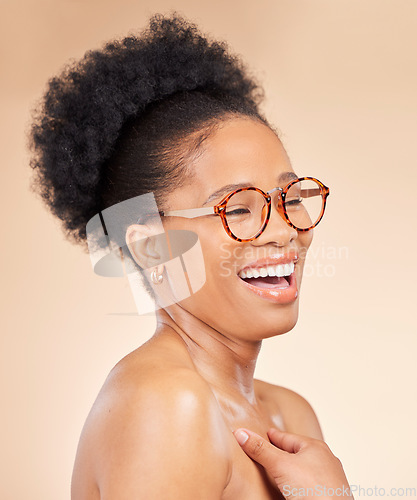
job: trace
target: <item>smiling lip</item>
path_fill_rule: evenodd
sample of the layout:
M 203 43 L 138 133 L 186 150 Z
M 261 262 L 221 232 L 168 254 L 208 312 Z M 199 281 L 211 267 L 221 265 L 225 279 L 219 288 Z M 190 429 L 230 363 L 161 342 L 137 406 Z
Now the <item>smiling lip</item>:
M 298 290 L 295 272 L 295 269 L 292 274 L 286 277 L 289 281 L 289 285 L 284 288 L 263 288 L 257 287 L 249 283 L 238 277 L 239 281 L 246 286 L 249 290 L 253 292 L 262 298 L 276 303 L 283 304 L 288 304 L 295 301 L 298 296 Z
M 240 272 L 250 268 L 256 269 L 269 266 L 273 266 L 281 264 L 286 264 L 292 262 L 293 260 L 295 264 L 298 260 L 298 254 L 296 250 L 292 250 L 284 254 L 278 255 L 272 255 L 269 257 L 260 259 L 247 264 L 238 271 Z

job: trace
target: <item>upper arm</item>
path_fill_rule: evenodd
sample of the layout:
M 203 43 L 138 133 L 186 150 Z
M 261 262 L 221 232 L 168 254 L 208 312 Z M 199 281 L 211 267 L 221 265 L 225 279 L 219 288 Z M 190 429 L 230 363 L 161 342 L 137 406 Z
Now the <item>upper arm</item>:
M 308 436 L 317 439 L 324 440 L 320 425 L 317 417 L 312 407 L 308 401 L 298 393 L 286 388 L 276 386 L 282 409 L 282 414 L 284 422 L 285 428 L 288 432 L 292 432 L 298 434 Z
M 121 394 L 116 389 L 103 399 L 95 416 L 90 439 L 95 451 L 96 475 L 101 500 L 144 499 L 216 500 L 220 498 L 227 483 L 229 471 L 229 456 L 222 430 L 220 414 L 213 395 L 197 376 L 175 372 L 175 376 L 160 374 Z

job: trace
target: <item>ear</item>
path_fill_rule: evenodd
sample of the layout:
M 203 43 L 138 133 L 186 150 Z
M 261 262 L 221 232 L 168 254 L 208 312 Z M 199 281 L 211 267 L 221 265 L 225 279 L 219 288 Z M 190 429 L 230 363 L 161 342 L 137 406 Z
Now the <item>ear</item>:
M 163 253 L 162 249 L 160 247 L 160 240 L 155 233 L 155 229 L 147 225 L 133 224 L 126 229 L 126 243 L 132 256 L 137 264 L 143 269 L 147 269 L 153 266 L 156 266 L 161 263 L 161 257 Z

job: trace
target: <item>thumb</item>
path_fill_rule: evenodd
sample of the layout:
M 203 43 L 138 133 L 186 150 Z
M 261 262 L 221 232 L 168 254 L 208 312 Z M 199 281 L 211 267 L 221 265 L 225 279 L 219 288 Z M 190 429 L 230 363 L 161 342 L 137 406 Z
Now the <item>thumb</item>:
M 306 442 L 309 438 L 305 436 L 287 432 L 282 431 L 273 427 L 269 429 L 267 433 L 270 440 L 275 446 L 289 453 L 297 453 L 305 446 Z
M 280 461 L 282 467 L 282 460 L 288 456 L 288 453 L 278 448 L 257 434 L 245 428 L 239 428 L 232 432 L 242 448 L 248 456 L 260 464 L 269 472 L 274 476 L 278 473 L 278 461 Z

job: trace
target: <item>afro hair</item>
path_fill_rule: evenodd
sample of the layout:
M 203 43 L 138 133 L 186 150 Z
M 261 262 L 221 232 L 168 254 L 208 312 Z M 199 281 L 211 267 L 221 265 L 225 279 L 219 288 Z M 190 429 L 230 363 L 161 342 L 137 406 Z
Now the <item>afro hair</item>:
M 150 17 L 149 24 L 141 33 L 105 43 L 101 50 L 87 51 L 82 59 L 68 63 L 59 75 L 50 79 L 45 93 L 34 114 L 28 138 L 32 152 L 31 164 L 34 174 L 31 188 L 39 194 L 53 213 L 62 220 L 67 236 L 80 243 L 86 242 L 86 223 L 95 215 L 112 204 L 151 191 L 157 194 L 179 183 L 186 169 L 189 155 L 197 153 L 202 143 L 220 122 L 231 115 L 245 115 L 269 125 L 258 109 L 264 95 L 263 89 L 249 73 L 240 58 L 230 53 L 225 42 L 212 40 L 200 33 L 196 25 L 175 11 L 169 15 L 155 14 Z

